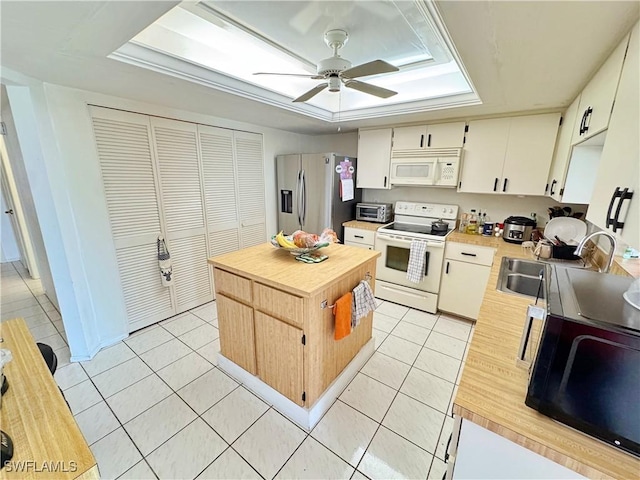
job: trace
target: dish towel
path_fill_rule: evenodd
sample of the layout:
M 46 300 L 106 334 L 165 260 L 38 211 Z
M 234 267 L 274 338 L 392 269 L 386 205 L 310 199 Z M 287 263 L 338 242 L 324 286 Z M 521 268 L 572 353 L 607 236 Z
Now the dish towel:
M 374 295 L 368 282 L 363 280 L 353 289 L 353 302 L 351 326 L 353 328 L 358 326 L 361 318 L 365 317 L 370 312 L 375 310 L 376 306 Z
M 427 244 L 425 241 L 413 239 L 411 242 L 409 259 L 406 278 L 413 283 L 418 283 L 423 280 Z
M 348 292 L 338 299 L 335 303 L 333 308 L 333 312 L 335 319 L 335 331 L 334 336 L 335 340 L 340 340 L 351 333 L 352 302 L 352 293 Z

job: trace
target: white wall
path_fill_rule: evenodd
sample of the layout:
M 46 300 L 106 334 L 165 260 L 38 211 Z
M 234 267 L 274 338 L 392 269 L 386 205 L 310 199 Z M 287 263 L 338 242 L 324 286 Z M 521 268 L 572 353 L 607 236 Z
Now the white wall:
M 524 197 L 501 195 L 458 193 L 455 188 L 415 187 L 397 187 L 390 190 L 364 189 L 363 194 L 363 201 L 393 203 L 399 200 L 419 202 L 452 204 L 460 206 L 460 213 L 468 212 L 472 209 L 486 211 L 488 216 L 493 221 L 501 222 L 508 217 L 513 215 L 529 217 L 531 213 L 536 213 L 538 221 L 538 226 L 543 227 L 549 219 L 547 208 L 559 205 L 555 200 L 545 197 Z M 586 213 L 586 205 L 565 205 L 570 207 L 575 211 Z

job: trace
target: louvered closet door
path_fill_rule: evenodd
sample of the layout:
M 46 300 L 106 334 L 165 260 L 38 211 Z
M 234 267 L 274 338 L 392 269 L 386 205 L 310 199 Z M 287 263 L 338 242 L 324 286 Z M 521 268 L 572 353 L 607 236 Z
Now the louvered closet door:
M 214 256 L 238 250 L 240 246 L 240 232 L 239 228 L 236 178 L 233 148 L 233 131 L 220 128 L 198 125 L 198 129 L 202 160 L 209 249 L 210 254 Z
M 208 256 L 205 214 L 204 211 L 197 134 L 197 125 L 189 123 L 151 117 L 152 132 L 158 163 L 162 203 L 166 228 L 167 241 L 172 260 L 175 281 L 174 285 L 177 309 L 179 313 L 212 300 L 213 296 L 211 273 L 207 261 Z
M 237 165 L 238 191 L 240 230 L 240 241 L 242 248 L 259 244 L 267 241 L 266 234 L 266 222 L 264 188 L 263 148 L 262 135 L 242 132 L 234 132 L 234 142 Z
M 90 107 L 112 233 L 116 252 L 121 283 L 129 324 L 129 331 L 133 331 L 176 314 L 169 288 L 162 287 L 157 259 L 156 240 L 162 229 L 161 216 L 158 206 L 158 194 L 155 176 L 149 117 L 97 107 Z

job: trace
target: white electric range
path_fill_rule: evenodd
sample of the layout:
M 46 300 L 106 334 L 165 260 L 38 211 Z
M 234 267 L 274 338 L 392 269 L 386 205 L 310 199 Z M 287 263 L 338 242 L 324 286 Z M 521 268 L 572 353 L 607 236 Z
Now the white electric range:
M 459 209 L 457 205 L 404 202 L 398 201 L 395 207 L 395 221 L 378 229 L 376 234 L 375 249 L 381 252 L 377 265 L 375 296 L 382 299 L 436 314 L 441 274 L 444 261 L 445 239 L 455 228 Z M 424 240 L 427 244 L 424 277 L 419 283 L 412 282 L 406 278 L 411 242 L 415 239 Z M 441 220 L 449 224 L 448 231 L 439 233 L 432 233 L 431 228 L 432 222 Z

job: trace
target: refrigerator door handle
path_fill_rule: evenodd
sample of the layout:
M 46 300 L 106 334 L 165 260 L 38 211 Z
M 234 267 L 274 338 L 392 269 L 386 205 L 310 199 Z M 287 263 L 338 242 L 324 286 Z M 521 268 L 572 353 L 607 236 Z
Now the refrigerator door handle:
M 298 224 L 300 228 L 302 224 L 302 219 L 301 215 L 302 209 L 302 196 L 301 177 L 301 173 L 300 169 L 298 172 L 296 189 L 297 195 L 296 202 Z
M 302 196 L 301 194 L 302 202 L 302 220 L 301 225 L 304 225 L 306 221 L 306 209 L 307 205 L 306 192 L 306 183 L 305 172 L 303 169 L 301 173 L 302 189 Z

